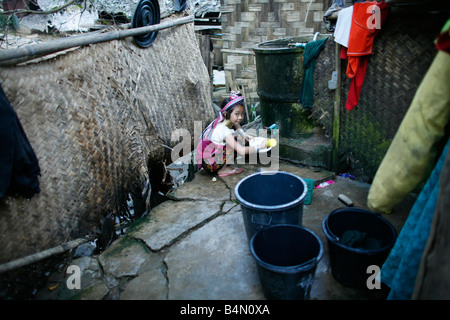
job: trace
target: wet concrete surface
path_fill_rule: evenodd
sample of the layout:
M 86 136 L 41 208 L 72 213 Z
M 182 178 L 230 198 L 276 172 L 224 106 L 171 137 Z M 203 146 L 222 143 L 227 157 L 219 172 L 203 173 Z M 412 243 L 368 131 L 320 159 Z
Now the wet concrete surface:
M 216 179 L 202 171 L 197 172 L 193 180 L 182 185 L 170 195 L 171 199 L 155 207 L 147 216 L 135 222 L 128 228 L 125 236 L 117 240 L 106 250 L 99 255 L 78 258 L 70 263 L 81 267 L 81 288 L 70 288 L 70 274 L 61 272 L 50 275 L 48 286 L 54 288 L 50 291 L 45 289 L 38 293 L 37 299 L 142 300 L 265 300 L 257 272 L 256 263 L 250 252 L 242 217 L 242 212 L 234 194 L 234 188 L 241 179 L 265 167 L 258 165 L 242 164 L 244 171 L 237 175 Z M 321 239 L 324 249 L 323 257 L 317 266 L 309 300 L 320 300 L 385 299 L 386 290 L 358 290 L 345 287 L 335 280 L 331 274 L 327 241 L 322 229 L 322 221 L 335 209 L 346 206 L 338 199 L 338 194 L 344 194 L 353 201 L 354 207 L 366 208 L 366 200 L 370 185 L 338 176 L 331 172 L 315 168 L 308 168 L 281 162 L 279 169 L 315 181 L 315 185 L 328 180 L 336 182 L 325 187 L 314 190 L 311 204 L 303 206 L 303 227 L 312 231 Z M 383 215 L 399 232 L 415 199 L 411 195 L 389 215 Z

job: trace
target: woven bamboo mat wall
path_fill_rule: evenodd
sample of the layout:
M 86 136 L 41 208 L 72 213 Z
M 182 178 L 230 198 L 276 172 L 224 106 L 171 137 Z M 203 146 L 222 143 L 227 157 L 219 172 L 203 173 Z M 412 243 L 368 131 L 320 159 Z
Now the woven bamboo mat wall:
M 436 15 L 432 14 L 414 15 L 407 14 L 401 15 L 391 14 L 388 18 L 380 33 L 375 39 L 373 53 L 370 57 L 358 105 L 354 110 L 348 111 L 344 108 L 350 83 L 349 79 L 344 76 L 342 80 L 341 118 L 340 125 L 340 140 L 341 168 L 349 165 L 358 170 L 370 180 L 375 174 L 421 82 L 437 52 L 433 42 L 447 19 L 446 15 Z M 347 63 L 342 63 L 342 72 L 345 76 Z
M 312 110 L 312 116 L 319 121 L 319 123 L 323 126 L 326 136 L 331 138 L 333 134 L 333 118 L 334 112 L 335 90 L 328 89 L 328 81 L 332 79 L 332 74 L 335 69 L 335 43 L 333 38 L 331 35 L 328 40 L 327 40 L 323 49 L 316 61 L 316 67 L 314 73 L 314 104 Z
M 151 47 L 144 49 L 137 46 L 131 38 L 87 46 L 41 62 L 0 69 L 0 82 L 11 104 L 16 111 L 39 161 L 41 172 L 40 182 L 41 192 L 30 199 L 6 197 L 0 201 L 0 262 L 6 262 L 59 244 L 77 237 L 92 233 L 98 226 L 98 221 L 107 214 L 117 212 L 124 204 L 127 194 L 140 195 L 150 174 L 147 165 L 149 160 L 163 158 L 168 149 L 161 145 L 169 145 L 172 132 L 178 128 L 187 129 L 193 133 L 194 121 L 209 122 L 214 116 L 211 101 L 209 77 L 201 58 L 194 32 L 194 27 L 192 23 L 160 31 Z
M 353 111 L 348 111 L 344 108 L 351 80 L 345 74 L 347 66 L 346 60 L 341 60 L 341 89 L 339 139 L 339 164 L 338 171 L 353 171 L 362 179 L 369 181 L 373 178 L 408 108 L 423 77 L 436 54 L 434 41 L 445 21 L 446 17 L 442 15 L 425 14 L 420 16 L 394 14 L 389 16 L 379 35 L 375 39 L 373 53 L 370 57 L 365 78 L 358 105 Z M 323 126 L 327 135 L 332 137 L 333 131 L 333 119 L 334 91 L 328 89 L 328 83 L 335 68 L 335 42 L 331 37 L 318 58 L 314 78 L 314 100 L 313 115 Z

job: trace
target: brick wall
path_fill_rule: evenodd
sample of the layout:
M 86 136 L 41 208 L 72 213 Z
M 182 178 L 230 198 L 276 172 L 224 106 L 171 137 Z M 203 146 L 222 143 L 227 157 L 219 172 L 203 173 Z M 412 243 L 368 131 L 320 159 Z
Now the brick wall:
M 239 90 L 246 96 L 246 104 L 252 104 L 258 101 L 255 58 L 252 48 L 259 43 L 270 40 L 318 32 L 326 32 L 322 27 L 323 15 L 333 1 L 330 0 L 226 0 L 221 0 L 222 24 L 222 38 L 214 43 L 221 43 L 225 75 L 228 89 Z

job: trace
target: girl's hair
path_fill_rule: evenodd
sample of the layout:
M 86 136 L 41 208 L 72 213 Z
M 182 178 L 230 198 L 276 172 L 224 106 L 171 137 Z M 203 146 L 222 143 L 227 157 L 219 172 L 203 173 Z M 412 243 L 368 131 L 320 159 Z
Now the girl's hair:
M 224 114 L 225 119 L 230 119 L 230 116 L 233 110 L 236 106 L 243 105 L 242 103 L 235 103 L 237 104 L 233 105 L 226 110 L 226 114 Z M 232 100 L 231 97 L 229 97 L 224 100 L 223 101 L 220 106 L 220 109 L 223 109 L 226 105 L 227 104 Z M 235 94 L 238 96 L 242 96 L 242 94 L 240 93 Z

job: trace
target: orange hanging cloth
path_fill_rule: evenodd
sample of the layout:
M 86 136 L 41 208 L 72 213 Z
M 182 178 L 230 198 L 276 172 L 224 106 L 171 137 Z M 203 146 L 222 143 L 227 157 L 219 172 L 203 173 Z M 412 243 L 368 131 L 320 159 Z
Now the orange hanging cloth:
M 375 37 L 379 32 L 386 19 L 388 10 L 388 5 L 383 1 L 379 2 L 375 1 L 366 1 L 353 4 L 353 12 L 347 53 L 348 59 L 348 64 L 346 73 L 349 78 L 353 78 L 358 70 L 359 64 L 359 57 L 369 55 L 372 53 L 373 45 L 373 41 Z
M 354 3 L 353 8 L 352 21 L 349 36 L 348 48 L 342 47 L 341 58 L 348 60 L 346 75 L 352 79 L 349 90 L 346 103 L 345 108 L 350 111 L 358 104 L 360 94 L 364 80 L 369 58 L 373 48 L 373 41 L 375 37 L 379 32 L 386 19 L 388 10 L 388 6 L 384 1 L 380 2 L 374 1 L 368 1 L 361 3 Z

